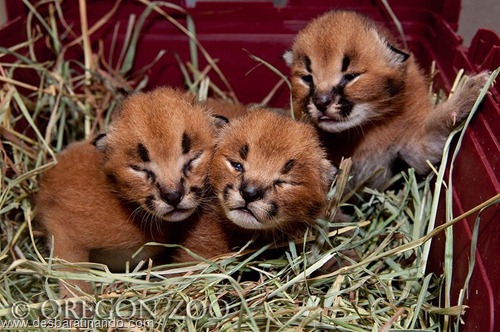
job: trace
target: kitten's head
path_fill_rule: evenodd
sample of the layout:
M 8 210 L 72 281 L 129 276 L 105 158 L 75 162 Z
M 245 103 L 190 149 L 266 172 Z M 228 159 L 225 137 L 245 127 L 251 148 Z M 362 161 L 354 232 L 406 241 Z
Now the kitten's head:
M 204 108 L 191 102 L 180 92 L 167 88 L 160 88 L 150 92 L 133 95 L 126 99 L 121 108 L 115 115 L 107 133 L 96 138 L 94 142 L 97 148 L 104 153 L 104 169 L 116 193 L 125 201 L 139 206 L 153 216 L 168 221 L 177 221 L 184 220 L 194 212 L 202 200 L 207 180 L 208 167 L 215 143 L 216 120 Z
M 313 20 L 296 36 L 292 50 L 286 52 L 283 57 L 291 69 L 292 92 L 296 116 L 307 114 L 318 127 L 327 132 L 339 132 L 371 122 L 397 109 L 405 89 L 406 63 L 409 55 L 395 47 L 396 43 L 391 35 L 367 18 L 357 13 L 346 11 L 331 11 Z
M 326 195 L 336 170 L 327 159 L 321 147 L 314 128 L 307 124 L 298 122 L 264 109 L 252 110 L 245 116 L 230 123 L 221 133 L 210 169 L 210 181 L 226 215 L 234 224 L 246 229 L 260 230 L 287 229 L 298 222 L 308 224 L 313 222 L 324 210 L 326 203 Z

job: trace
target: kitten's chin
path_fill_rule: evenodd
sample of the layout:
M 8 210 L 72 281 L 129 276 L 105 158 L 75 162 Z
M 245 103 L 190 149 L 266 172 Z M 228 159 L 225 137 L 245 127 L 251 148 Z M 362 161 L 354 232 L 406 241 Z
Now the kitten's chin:
M 354 126 L 349 123 L 349 121 L 338 121 L 330 118 L 322 117 L 316 120 L 317 125 L 321 130 L 332 133 L 339 133 L 343 131 L 347 130 L 353 127 Z
M 339 133 L 355 127 L 362 126 L 367 121 L 370 108 L 367 104 L 358 104 L 353 107 L 351 114 L 347 117 L 339 117 L 338 112 L 332 113 L 327 111 L 324 115 L 318 111 L 314 112 L 317 113 L 312 116 L 313 121 L 316 123 L 317 127 L 326 132 L 335 133 Z
M 181 221 L 189 217 L 193 214 L 197 208 L 199 202 L 195 201 L 188 200 L 184 200 L 179 204 L 175 207 L 172 206 L 163 201 L 152 198 L 147 198 L 141 208 L 154 218 L 152 219 L 157 219 L 169 222 L 176 222 Z
M 190 216 L 192 215 L 195 210 L 194 208 L 192 209 L 175 209 L 161 216 L 161 219 L 170 222 L 177 222 L 182 221 L 186 219 Z
M 242 228 L 250 230 L 264 230 L 271 229 L 274 227 L 270 224 L 261 222 L 256 218 L 252 212 L 246 209 L 235 209 L 229 210 L 226 214 L 227 216 L 233 223 Z

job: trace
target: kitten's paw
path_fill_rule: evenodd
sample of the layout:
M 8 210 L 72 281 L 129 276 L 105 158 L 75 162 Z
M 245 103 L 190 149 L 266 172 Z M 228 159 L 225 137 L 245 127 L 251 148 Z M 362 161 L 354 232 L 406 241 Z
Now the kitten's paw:
M 467 117 L 471 110 L 482 89 L 487 82 L 489 77 L 489 73 L 485 71 L 475 75 L 469 77 L 465 82 L 462 87 L 457 90 L 453 96 L 451 101 L 453 106 L 450 111 L 451 123 L 453 127 L 455 126 Z

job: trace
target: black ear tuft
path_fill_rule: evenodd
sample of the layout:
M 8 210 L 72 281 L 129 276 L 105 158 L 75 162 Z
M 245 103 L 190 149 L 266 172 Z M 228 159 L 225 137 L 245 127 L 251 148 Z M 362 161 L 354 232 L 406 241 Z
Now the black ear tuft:
M 92 144 L 96 147 L 98 151 L 102 152 L 106 149 L 107 143 L 107 135 L 103 133 L 98 135 L 92 140 Z
M 373 34 L 380 43 L 383 48 L 382 49 L 389 64 L 394 67 L 398 67 L 404 63 L 410 58 L 410 54 L 402 50 L 397 48 L 390 43 L 385 37 L 375 30 L 373 30 Z
M 230 123 L 229 119 L 221 115 L 213 114 L 212 115 L 213 119 L 214 117 L 214 123 L 217 129 L 220 129 L 224 127 Z
M 395 47 L 388 43 L 386 43 L 387 47 L 393 52 L 395 53 L 400 61 L 400 62 L 404 62 L 407 61 L 410 56 L 410 54 L 403 51 Z

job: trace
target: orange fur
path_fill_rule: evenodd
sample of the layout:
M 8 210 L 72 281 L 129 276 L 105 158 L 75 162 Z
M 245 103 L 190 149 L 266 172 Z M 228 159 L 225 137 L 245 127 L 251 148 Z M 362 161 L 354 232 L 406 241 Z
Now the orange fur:
M 91 259 L 107 264 L 111 268 L 117 270 L 123 269 L 127 260 L 133 264 L 142 259 L 152 257 L 162 252 L 159 248 L 147 247 L 135 260 L 129 256 L 148 241 L 170 242 L 173 235 L 170 230 L 174 221 L 184 221 L 197 209 L 203 198 L 209 162 L 215 143 L 215 121 L 205 109 L 186 100 L 180 92 L 167 88 L 161 88 L 149 93 L 133 95 L 125 100 L 120 111 L 116 114 L 106 135 L 98 137 L 94 143 L 88 140 L 71 144 L 57 156 L 58 164 L 43 174 L 40 191 L 36 200 L 38 218 L 48 231 L 48 243 L 52 245 L 54 256 L 72 262 L 87 262 Z M 88 291 L 88 285 L 76 283 Z M 68 290 L 62 289 L 62 294 L 66 295 Z
M 426 79 L 411 55 L 399 50 L 396 40 L 388 31 L 366 17 L 351 11 L 333 11 L 322 15 L 309 23 L 296 37 L 292 50 L 284 54 L 284 58 L 291 67 L 293 104 L 297 117 L 303 114 L 318 127 L 331 159 L 336 163 L 343 157 L 352 157 L 353 163 L 351 187 L 359 185 L 379 168 L 383 171 L 366 183 L 371 187 L 383 188 L 392 175 L 393 164 L 399 157 L 422 175 L 430 170 L 427 161 L 434 163 L 439 162 L 446 138 L 454 127 L 467 116 L 487 76 L 484 72 L 469 79 L 465 87 L 457 92 L 454 97 L 436 108 L 431 104 Z
M 214 193 L 214 203 L 204 208 L 198 222 L 178 226 L 184 229 L 178 232 L 182 237 L 180 244 L 207 259 L 227 252 L 243 245 L 254 236 L 260 237 L 262 241 L 271 241 L 281 239 L 285 235 L 298 236 L 323 213 L 327 202 L 326 195 L 336 170 L 330 163 L 321 147 L 314 128 L 308 124 L 296 122 L 289 118 L 264 109 L 251 110 L 245 117 L 234 120 L 221 132 L 210 168 L 209 177 Z M 194 260 L 185 252 L 180 250 L 173 254 L 173 260 L 178 262 Z
M 210 109 L 213 114 L 224 116 L 228 119 L 233 119 L 247 114 L 247 109 L 244 105 L 226 100 L 211 98 L 209 98 L 201 104 Z
M 221 116 L 229 120 L 242 116 L 247 114 L 248 110 L 247 106 L 229 99 L 216 98 L 210 97 L 204 101 L 199 101 L 198 96 L 188 92 L 185 95 L 186 99 L 191 101 L 193 103 L 197 103 L 206 108 L 215 116 Z

